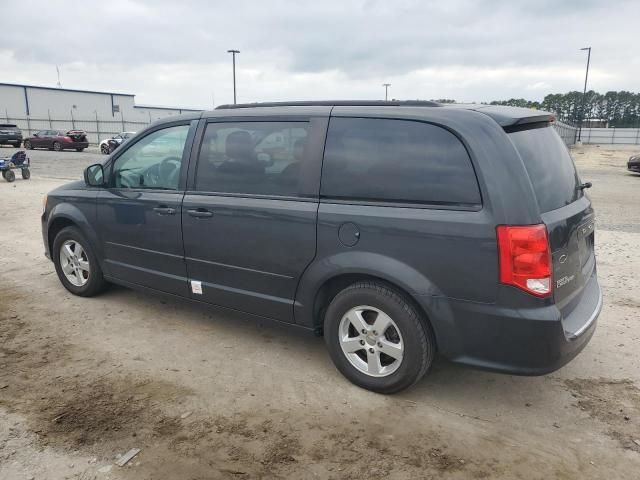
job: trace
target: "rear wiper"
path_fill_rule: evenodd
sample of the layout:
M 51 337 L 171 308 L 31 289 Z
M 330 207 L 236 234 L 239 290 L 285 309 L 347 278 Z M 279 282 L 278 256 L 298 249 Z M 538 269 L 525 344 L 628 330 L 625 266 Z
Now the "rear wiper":
M 592 187 L 592 182 L 586 182 L 581 184 L 576 188 L 582 190 L 587 189 Z

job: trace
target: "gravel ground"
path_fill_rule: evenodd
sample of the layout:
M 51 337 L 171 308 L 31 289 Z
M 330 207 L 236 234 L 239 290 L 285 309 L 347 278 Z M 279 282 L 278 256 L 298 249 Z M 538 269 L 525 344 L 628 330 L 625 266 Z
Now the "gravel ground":
M 572 151 L 583 179 L 595 182 L 590 194 L 597 210 L 597 257 L 605 303 L 596 334 L 584 352 L 562 370 L 543 377 L 516 377 L 476 371 L 438 360 L 430 375 L 409 391 L 393 396 L 376 395 L 349 384 L 332 366 L 321 339 L 255 320 L 114 287 L 97 298 L 85 299 L 69 295 L 58 282 L 51 263 L 43 257 L 39 221 L 42 195 L 68 179 L 80 179 L 83 167 L 105 158 L 95 153 L 32 151 L 33 175 L 30 181 L 0 182 L 1 213 L 0 300 L 0 479 L 80 479 L 355 478 L 637 479 L 640 468 L 640 304 L 635 293 L 640 266 L 637 247 L 640 242 L 640 177 L 626 173 L 625 163 L 632 150 L 628 147 L 586 146 Z M 117 456 L 137 447 L 142 451 L 123 468 L 116 465 Z

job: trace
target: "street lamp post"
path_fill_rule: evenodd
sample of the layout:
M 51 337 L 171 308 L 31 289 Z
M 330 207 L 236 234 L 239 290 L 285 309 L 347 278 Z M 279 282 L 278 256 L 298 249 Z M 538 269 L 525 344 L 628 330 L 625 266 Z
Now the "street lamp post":
M 584 116 L 585 102 L 586 93 L 588 76 L 589 68 L 590 61 L 591 47 L 580 48 L 583 51 L 588 50 L 588 55 L 586 69 L 584 85 L 581 106 L 580 119 L 578 131 L 578 141 L 581 142 L 581 133 Z
M 385 84 L 381 84 L 385 87 L 385 101 L 389 100 L 388 99 L 388 87 L 392 85 L 389 83 L 383 83 Z
M 227 52 L 232 54 L 233 62 L 233 88 L 234 104 L 236 104 L 236 63 L 235 59 L 236 55 L 240 53 L 240 52 L 241 51 L 232 49 L 227 51 Z

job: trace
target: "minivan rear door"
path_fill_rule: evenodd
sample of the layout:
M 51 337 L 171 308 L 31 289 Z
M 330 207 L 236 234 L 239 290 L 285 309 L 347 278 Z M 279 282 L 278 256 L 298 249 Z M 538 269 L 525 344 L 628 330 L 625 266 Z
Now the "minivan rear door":
M 572 159 L 564 143 L 548 122 L 540 123 L 505 129 L 522 158 L 535 192 L 543 221 L 547 227 L 552 253 L 553 266 L 554 300 L 565 318 L 580 303 L 583 292 L 595 270 L 594 239 L 595 217 L 590 200 L 584 193 L 582 184 Z

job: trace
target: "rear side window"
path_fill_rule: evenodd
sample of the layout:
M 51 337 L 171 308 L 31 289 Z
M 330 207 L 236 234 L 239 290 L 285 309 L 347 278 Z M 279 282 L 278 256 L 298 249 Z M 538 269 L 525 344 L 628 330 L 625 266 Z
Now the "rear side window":
M 329 127 L 323 164 L 321 194 L 326 197 L 387 202 L 468 205 L 477 205 L 482 202 L 477 181 L 468 153 L 458 138 L 447 130 L 430 124 L 412 121 L 386 119 L 332 118 Z
M 584 194 L 578 187 L 580 182 L 575 166 L 563 141 L 551 126 L 541 128 L 526 129 L 513 132 L 508 135 L 518 151 L 523 161 L 533 186 L 541 212 L 546 212 L 560 208 L 577 200 Z
M 309 122 L 225 122 L 225 123 L 208 123 L 204 134 L 199 156 L 196 177 L 196 190 L 210 192 L 286 196 L 294 196 L 298 194 L 302 167 L 307 151 Z

